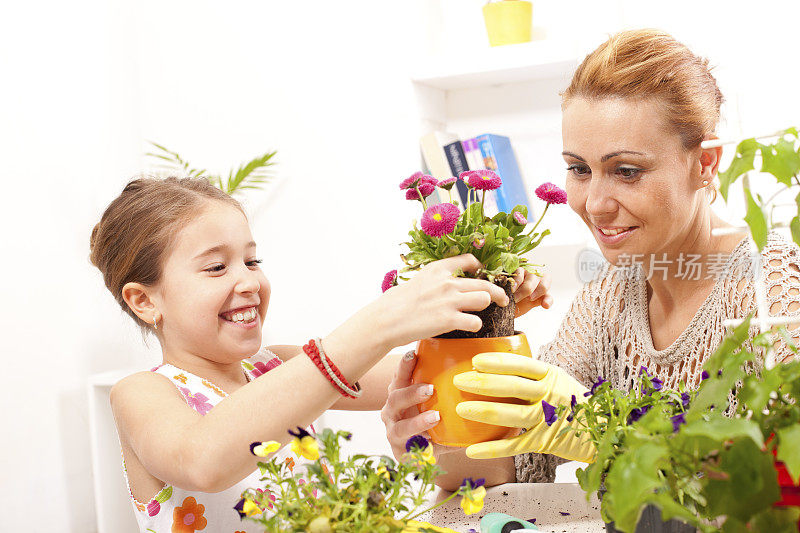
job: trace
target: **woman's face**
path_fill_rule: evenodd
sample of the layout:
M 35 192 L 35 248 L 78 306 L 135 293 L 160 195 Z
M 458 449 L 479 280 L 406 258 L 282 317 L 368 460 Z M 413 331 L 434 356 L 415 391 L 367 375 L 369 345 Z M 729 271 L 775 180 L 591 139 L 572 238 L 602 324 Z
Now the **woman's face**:
M 675 253 L 691 236 L 691 229 L 705 196 L 700 193 L 700 149 L 695 154 L 683 148 L 680 136 L 668 130 L 662 119 L 663 113 L 657 99 L 641 100 L 615 98 L 592 100 L 576 97 L 569 101 L 563 111 L 563 156 L 568 166 L 566 184 L 569 205 L 589 227 L 606 259 L 615 265 L 622 255 L 644 254 L 637 261 L 648 261 L 650 254 Z
M 237 208 L 220 202 L 213 201 L 208 203 L 202 214 L 181 230 L 164 266 L 163 277 L 156 294 L 156 307 L 163 316 L 163 323 L 158 324 L 166 350 L 179 350 L 222 363 L 231 363 L 251 356 L 261 349 L 262 327 L 270 296 L 270 286 L 257 261 L 256 249 L 247 220 Z

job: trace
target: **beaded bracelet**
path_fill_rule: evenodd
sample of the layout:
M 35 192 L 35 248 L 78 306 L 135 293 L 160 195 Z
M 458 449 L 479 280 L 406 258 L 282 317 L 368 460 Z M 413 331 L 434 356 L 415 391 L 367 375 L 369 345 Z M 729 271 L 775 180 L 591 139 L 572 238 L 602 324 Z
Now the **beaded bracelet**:
M 360 397 L 362 394 L 360 383 L 356 382 L 354 386 L 351 386 L 338 369 L 333 362 L 329 360 L 322 347 L 321 338 L 311 339 L 303 348 L 304 351 L 328 380 L 332 383 L 343 396 L 353 399 Z

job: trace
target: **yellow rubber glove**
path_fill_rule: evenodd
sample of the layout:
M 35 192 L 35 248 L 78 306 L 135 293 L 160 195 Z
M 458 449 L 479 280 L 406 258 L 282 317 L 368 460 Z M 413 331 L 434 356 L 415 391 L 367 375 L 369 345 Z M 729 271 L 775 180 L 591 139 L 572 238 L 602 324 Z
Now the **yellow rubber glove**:
M 578 403 L 586 400 L 584 393 L 589 390 L 558 367 L 517 354 L 491 352 L 476 355 L 472 361 L 476 370 L 455 375 L 452 383 L 460 390 L 483 395 L 518 398 L 529 402 L 525 404 L 508 404 L 485 401 L 468 401 L 457 404 L 457 413 L 465 419 L 496 425 L 523 428 L 528 431 L 512 438 L 470 445 L 466 451 L 468 458 L 493 458 L 511 456 L 529 452 L 553 454 L 571 460 L 592 462 L 596 453 L 595 448 L 586 435 L 577 436 L 571 430 L 560 436 L 561 430 L 571 424 L 564 414 L 549 425 L 544 412 L 542 400 L 555 407 L 562 405 L 571 405 L 573 396 Z

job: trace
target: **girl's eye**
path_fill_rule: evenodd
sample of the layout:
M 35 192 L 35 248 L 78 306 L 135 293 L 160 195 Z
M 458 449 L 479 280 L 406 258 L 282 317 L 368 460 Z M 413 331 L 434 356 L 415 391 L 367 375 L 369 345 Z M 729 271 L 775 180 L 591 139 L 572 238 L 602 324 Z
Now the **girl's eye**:
M 623 178 L 628 179 L 634 179 L 639 177 L 641 173 L 641 169 L 630 167 L 618 167 L 617 171 Z
M 587 166 L 578 164 L 572 164 L 567 167 L 567 171 L 572 173 L 573 175 L 582 177 L 586 175 L 591 173 L 590 169 Z
M 247 262 L 248 266 L 251 266 L 256 267 L 263 262 L 261 259 L 255 259 Z
M 223 264 L 218 264 L 220 265 L 215 265 L 205 270 L 208 272 L 217 272 L 225 268 L 225 265 Z

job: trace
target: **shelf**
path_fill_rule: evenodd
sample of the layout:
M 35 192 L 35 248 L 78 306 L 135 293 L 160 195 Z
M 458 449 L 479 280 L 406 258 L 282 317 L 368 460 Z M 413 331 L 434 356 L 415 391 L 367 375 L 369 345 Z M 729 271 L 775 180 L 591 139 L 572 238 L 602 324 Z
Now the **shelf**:
M 461 51 L 428 58 L 421 63 L 411 76 L 412 82 L 444 90 L 460 89 L 546 79 L 568 78 L 579 63 L 579 59 L 574 50 L 574 45 L 556 40 L 541 40 L 522 44 L 501 46 L 473 51 Z

